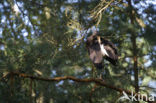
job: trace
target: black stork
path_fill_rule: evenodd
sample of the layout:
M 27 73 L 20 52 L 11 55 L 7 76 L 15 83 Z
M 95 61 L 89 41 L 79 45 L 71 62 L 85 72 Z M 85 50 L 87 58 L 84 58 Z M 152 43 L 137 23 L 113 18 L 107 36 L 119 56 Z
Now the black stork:
M 97 35 L 97 33 L 95 33 L 93 34 L 87 38 L 87 45 L 86 45 L 88 50 L 91 61 L 92 61 L 96 68 L 101 69 L 103 68 L 103 62 L 102 64 L 103 58 L 104 58 L 111 63 L 111 64 L 116 65 L 118 59 L 118 55 L 117 50 L 114 44 L 108 40 Z

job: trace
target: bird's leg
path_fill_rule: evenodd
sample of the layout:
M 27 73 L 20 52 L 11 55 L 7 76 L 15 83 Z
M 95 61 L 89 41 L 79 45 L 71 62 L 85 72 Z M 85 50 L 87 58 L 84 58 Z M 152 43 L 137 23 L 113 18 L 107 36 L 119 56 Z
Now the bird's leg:
M 102 73 L 102 69 L 98 69 L 97 72 L 98 77 L 96 78 L 100 78 L 98 79 L 103 80 Z
M 101 74 L 101 78 L 103 81 L 106 77 L 107 79 L 107 76 L 109 73 L 107 66 L 108 68 L 108 64 L 105 63 L 104 65 L 105 65 L 103 69 L 102 70 L 100 76 Z
M 93 64 L 92 66 L 92 76 L 93 78 L 97 78 L 97 72 L 95 67 L 94 66 Z

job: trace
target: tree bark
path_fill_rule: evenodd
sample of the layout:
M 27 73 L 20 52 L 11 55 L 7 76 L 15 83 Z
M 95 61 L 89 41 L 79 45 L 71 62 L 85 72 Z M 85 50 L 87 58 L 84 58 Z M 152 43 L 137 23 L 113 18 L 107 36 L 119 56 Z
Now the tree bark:
M 139 79 L 138 72 L 139 74 L 138 65 L 138 55 L 137 57 L 138 54 L 137 49 L 136 36 L 137 38 L 135 31 L 134 33 L 132 29 L 131 31 L 131 38 L 132 46 L 133 60 L 133 64 L 134 78 L 135 92 L 138 93 L 139 91 Z M 128 4 L 130 8 L 130 13 L 129 13 L 131 24 L 134 25 L 135 15 L 135 13 L 133 9 L 131 0 L 128 0 Z M 139 103 L 139 101 L 137 102 Z

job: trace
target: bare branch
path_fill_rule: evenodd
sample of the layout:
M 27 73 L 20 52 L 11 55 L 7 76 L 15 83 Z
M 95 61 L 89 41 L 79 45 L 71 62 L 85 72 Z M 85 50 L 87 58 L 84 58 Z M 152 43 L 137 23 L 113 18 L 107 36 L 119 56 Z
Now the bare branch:
M 113 4 L 114 0 L 112 0 L 108 2 L 104 0 L 102 0 L 91 12 L 91 16 L 89 16 L 95 20 L 97 20 L 96 26 L 99 25 L 100 22 L 102 17 L 102 12 L 110 6 L 112 2 Z
M 113 90 L 117 91 L 121 93 L 124 91 L 125 92 L 129 95 L 131 95 L 131 91 L 123 89 L 124 88 L 119 88 L 115 86 L 113 86 L 109 84 L 108 85 L 105 81 L 98 78 L 93 78 L 81 79 L 71 76 L 58 77 L 52 78 L 47 78 L 35 76 L 30 75 L 22 73 L 16 72 L 10 72 L 9 75 L 13 75 L 18 76 L 21 78 L 27 78 L 37 80 L 45 81 L 50 82 L 54 82 L 54 81 L 58 82 L 64 80 L 72 80 L 76 82 L 91 83 L 95 83 L 99 85 L 99 86 L 103 86 L 107 88 L 109 88 Z M 145 100 L 148 99 L 143 96 L 143 100 L 150 103 L 154 103 L 152 102 L 148 101 L 150 100 Z M 133 93 L 138 99 L 138 95 L 139 97 L 140 95 L 141 94 Z

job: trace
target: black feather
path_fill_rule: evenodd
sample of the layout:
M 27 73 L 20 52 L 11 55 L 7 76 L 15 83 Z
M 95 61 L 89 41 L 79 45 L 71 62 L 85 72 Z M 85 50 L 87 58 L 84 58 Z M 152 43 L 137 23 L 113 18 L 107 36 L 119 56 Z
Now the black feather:
M 113 43 L 108 40 L 104 38 L 99 38 L 101 39 L 101 43 L 100 45 L 97 39 L 97 35 L 94 34 L 90 36 L 87 38 L 87 47 L 91 61 L 92 61 L 96 68 L 101 69 L 103 68 L 103 63 L 102 65 L 103 58 L 104 56 L 106 60 L 107 60 L 114 65 L 116 65 L 116 63 L 118 59 L 117 49 Z M 107 55 L 103 55 L 100 47 L 101 44 L 105 45 L 104 46 L 104 48 L 108 54 L 108 57 Z

